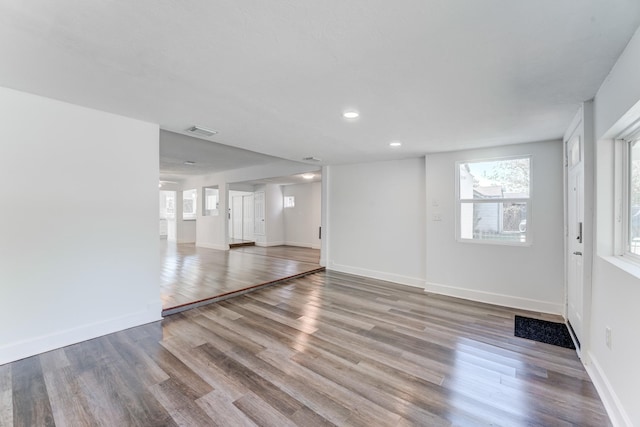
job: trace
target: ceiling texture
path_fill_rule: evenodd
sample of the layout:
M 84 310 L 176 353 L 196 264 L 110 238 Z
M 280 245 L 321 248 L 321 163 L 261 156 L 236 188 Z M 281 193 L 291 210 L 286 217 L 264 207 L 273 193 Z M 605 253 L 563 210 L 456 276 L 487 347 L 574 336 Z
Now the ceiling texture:
M 636 0 L 396 0 L 295 0 L 196 0 L 185 2 L 165 0 L 55 0 L 0 0 L 0 85 L 154 123 L 169 131 L 162 136 L 163 168 L 178 168 L 189 140 L 179 134 L 194 124 L 219 131 L 208 141 L 295 161 L 311 156 L 323 159 L 317 165 L 406 158 L 436 152 L 561 138 L 581 102 L 592 98 L 640 23 L 640 1 Z M 341 114 L 349 108 L 361 112 L 357 120 L 345 120 Z M 389 141 L 402 141 L 402 147 L 389 148 Z M 224 150 L 200 145 L 193 150 Z M 268 161 L 259 155 L 248 162 Z
M 263 165 L 281 161 L 279 158 L 229 146 L 177 133 L 161 130 L 160 134 L 159 145 L 161 180 L 172 181 L 181 181 L 187 177 L 221 172 L 253 166 Z

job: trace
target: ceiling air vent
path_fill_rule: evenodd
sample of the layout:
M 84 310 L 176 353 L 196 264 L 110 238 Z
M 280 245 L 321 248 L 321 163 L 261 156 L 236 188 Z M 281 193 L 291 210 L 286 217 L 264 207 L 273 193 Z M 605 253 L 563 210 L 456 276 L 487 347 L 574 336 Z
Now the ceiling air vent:
M 322 159 L 315 157 L 311 156 L 309 157 L 305 157 L 301 160 L 315 162 L 320 162 L 321 160 Z
M 202 126 L 193 126 L 189 128 L 188 127 L 187 132 L 201 137 L 210 137 L 218 133 L 217 131 L 201 127 Z

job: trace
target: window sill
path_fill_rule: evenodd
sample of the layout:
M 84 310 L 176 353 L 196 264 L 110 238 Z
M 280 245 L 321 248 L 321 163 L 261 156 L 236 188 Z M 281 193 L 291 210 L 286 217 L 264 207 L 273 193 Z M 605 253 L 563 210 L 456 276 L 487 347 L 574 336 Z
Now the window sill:
M 457 241 L 459 243 L 467 243 L 477 245 L 505 246 L 512 247 L 528 247 L 532 246 L 532 242 L 517 242 L 513 241 L 493 240 L 485 239 L 487 240 L 477 239 L 468 239 L 458 238 Z
M 640 265 L 634 262 L 629 260 L 622 256 L 603 256 L 602 259 L 608 262 L 616 267 L 637 278 L 640 279 Z

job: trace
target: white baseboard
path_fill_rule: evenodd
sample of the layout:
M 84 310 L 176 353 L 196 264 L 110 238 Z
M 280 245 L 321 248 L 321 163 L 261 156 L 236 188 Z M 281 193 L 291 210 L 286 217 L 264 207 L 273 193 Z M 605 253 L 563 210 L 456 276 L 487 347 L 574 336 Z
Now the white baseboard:
M 6 345 L 0 346 L 0 365 L 4 364 L 77 343 L 126 329 L 161 320 L 162 303 L 160 299 L 147 304 L 146 310 L 118 317 L 87 324 L 61 331 L 24 340 Z
M 388 281 L 415 287 L 424 288 L 425 284 L 425 280 L 423 279 L 406 276 L 385 272 L 338 264 L 331 261 L 330 262 L 326 269 L 335 271 L 367 277 L 382 280 Z
M 589 352 L 589 364 L 584 365 L 603 403 L 611 421 L 614 427 L 632 427 L 633 424 L 623 407 L 613 388 L 609 382 L 604 372 L 597 361 L 593 353 Z
M 196 242 L 196 247 L 200 247 L 204 248 L 220 250 L 229 250 L 229 245 L 225 244 L 216 244 L 202 243 Z
M 321 249 L 321 245 L 320 244 L 306 243 L 299 242 L 285 241 L 284 245 L 290 246 L 307 248 L 316 249 Z
M 508 307 L 546 313 L 562 315 L 564 309 L 562 304 L 525 298 L 476 290 L 449 286 L 430 282 L 425 282 L 425 291 L 474 301 L 488 303 Z
M 255 242 L 255 245 L 258 246 L 263 247 L 280 246 L 285 245 L 285 242 L 281 241 L 277 241 L 279 242 Z

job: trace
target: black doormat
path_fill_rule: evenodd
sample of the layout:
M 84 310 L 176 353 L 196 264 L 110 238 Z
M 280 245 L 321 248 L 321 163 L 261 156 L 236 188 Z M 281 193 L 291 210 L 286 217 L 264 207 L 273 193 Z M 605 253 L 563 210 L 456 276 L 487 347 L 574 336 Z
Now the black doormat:
M 516 315 L 515 320 L 514 335 L 517 337 L 528 339 L 540 342 L 559 346 L 571 349 L 575 349 L 575 347 L 567 327 L 565 324 L 552 322 L 524 317 Z

